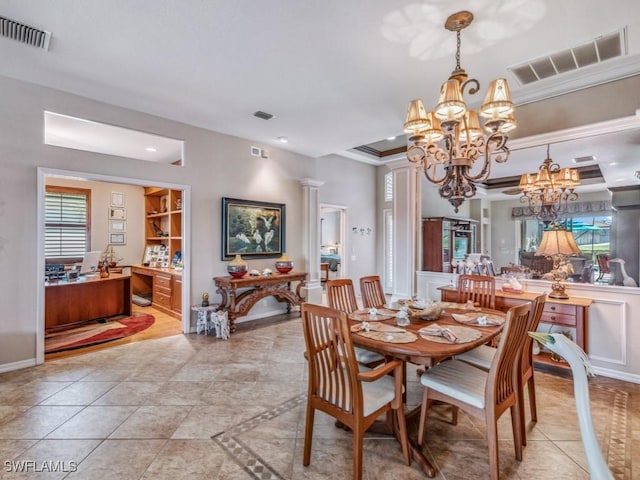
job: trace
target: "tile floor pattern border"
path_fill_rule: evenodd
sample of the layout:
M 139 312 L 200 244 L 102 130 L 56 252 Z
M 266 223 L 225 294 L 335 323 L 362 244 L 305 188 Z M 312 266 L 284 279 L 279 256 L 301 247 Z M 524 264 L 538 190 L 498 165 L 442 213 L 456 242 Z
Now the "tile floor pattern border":
M 237 425 L 227 430 L 213 436 L 212 439 L 226 451 L 237 464 L 253 477 L 260 480 L 285 480 L 285 477 L 280 474 L 262 458 L 237 438 L 241 434 L 253 429 L 265 422 L 269 421 L 297 407 L 306 402 L 307 394 L 300 394 Z
M 255 428 L 262 424 L 275 418 L 306 402 L 307 394 L 300 394 L 237 425 L 212 437 L 212 439 L 222 447 L 240 467 L 256 479 L 263 480 L 285 480 L 285 477 L 280 474 L 256 453 L 238 439 L 239 435 Z M 622 480 L 631 477 L 631 470 L 630 447 L 626 442 L 628 426 L 627 413 L 629 394 L 617 389 L 597 384 L 596 388 L 603 390 L 614 395 L 611 423 L 608 442 L 606 442 L 608 449 L 604 453 L 608 465 L 614 477 Z
M 621 391 L 617 389 L 605 386 L 597 385 L 597 388 L 613 394 L 614 396 L 610 427 L 609 440 L 606 444 L 608 448 L 604 453 L 608 465 L 615 479 L 623 479 L 631 477 L 631 458 L 630 445 L 627 444 L 626 440 L 628 425 L 627 421 L 628 417 L 627 412 L 629 396 L 627 392 Z

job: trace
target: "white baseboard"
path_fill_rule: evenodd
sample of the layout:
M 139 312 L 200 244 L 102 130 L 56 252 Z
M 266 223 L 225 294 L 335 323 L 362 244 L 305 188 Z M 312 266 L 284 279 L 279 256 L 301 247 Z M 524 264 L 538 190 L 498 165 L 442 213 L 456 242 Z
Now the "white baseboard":
M 35 357 L 30 359 L 24 360 L 16 362 L 5 364 L 0 364 L 0 373 L 4 373 L 7 372 L 21 369 L 36 366 L 37 364 Z
M 605 377 L 612 378 L 637 384 L 640 384 L 640 375 L 632 374 L 615 370 L 599 367 L 593 366 L 593 369 L 596 374 Z

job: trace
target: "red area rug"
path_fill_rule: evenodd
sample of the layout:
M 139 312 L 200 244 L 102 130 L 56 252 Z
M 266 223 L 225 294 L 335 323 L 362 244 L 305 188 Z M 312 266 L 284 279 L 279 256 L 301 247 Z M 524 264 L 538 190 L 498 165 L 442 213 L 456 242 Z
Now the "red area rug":
M 80 348 L 88 346 L 107 342 L 123 338 L 140 332 L 148 328 L 154 323 L 155 319 L 152 315 L 142 314 L 117 320 L 109 321 L 105 323 L 96 323 L 53 333 L 46 333 L 45 338 L 45 353 L 51 353 Z

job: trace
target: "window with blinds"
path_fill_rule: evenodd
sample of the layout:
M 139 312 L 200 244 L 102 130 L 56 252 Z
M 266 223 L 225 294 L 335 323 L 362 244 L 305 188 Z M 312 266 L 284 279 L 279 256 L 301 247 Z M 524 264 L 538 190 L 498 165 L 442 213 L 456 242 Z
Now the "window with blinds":
M 390 172 L 385 174 L 384 181 L 384 201 L 387 202 L 393 201 L 393 174 L 394 173 Z
M 384 217 L 384 268 L 385 276 L 384 278 L 385 292 L 393 292 L 394 281 L 393 276 L 393 214 L 391 209 L 385 209 L 383 213 Z
M 77 261 L 82 259 L 90 244 L 90 201 L 91 189 L 82 189 L 50 186 L 46 188 L 45 201 L 45 259 L 52 260 Z

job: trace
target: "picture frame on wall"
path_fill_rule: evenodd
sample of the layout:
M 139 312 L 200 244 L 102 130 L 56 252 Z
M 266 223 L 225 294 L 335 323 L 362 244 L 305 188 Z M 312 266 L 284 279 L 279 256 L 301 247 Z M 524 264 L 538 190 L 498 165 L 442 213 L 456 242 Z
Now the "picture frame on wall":
M 110 207 L 109 210 L 109 214 L 108 216 L 109 220 L 125 220 L 126 218 L 126 209 L 122 207 Z
M 124 193 L 120 192 L 111 192 L 111 204 L 109 204 L 113 207 L 124 207 L 125 205 Z
M 232 259 L 237 254 L 251 258 L 265 258 L 281 256 L 285 250 L 286 205 L 284 204 L 222 197 L 222 260 Z
M 110 233 L 110 239 L 109 243 L 113 245 L 125 245 L 126 243 L 126 234 L 124 233 Z
M 122 233 L 126 232 L 126 221 L 122 220 L 109 220 L 109 232 L 112 233 Z

